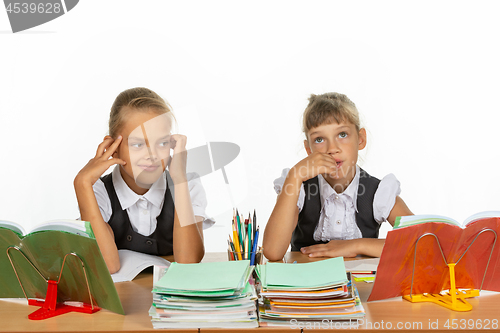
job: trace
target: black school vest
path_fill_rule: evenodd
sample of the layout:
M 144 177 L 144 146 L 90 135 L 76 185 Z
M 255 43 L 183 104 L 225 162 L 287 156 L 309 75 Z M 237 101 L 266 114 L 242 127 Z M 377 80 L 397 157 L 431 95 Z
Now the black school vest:
M 318 244 L 324 244 L 324 242 L 314 240 L 313 235 L 320 218 L 321 206 L 318 178 L 314 177 L 303 183 L 305 192 L 304 206 L 298 217 L 298 222 L 291 239 L 291 251 L 298 251 L 303 247 Z M 362 169 L 360 169 L 360 174 L 357 199 L 357 203 L 356 222 L 362 234 L 363 238 L 378 238 L 380 224 L 376 222 L 373 216 L 373 202 L 374 196 L 380 182 L 380 180 L 371 176 Z
M 116 245 L 118 249 L 127 249 L 143 253 L 165 256 L 164 255 L 173 255 L 173 235 L 174 213 L 174 205 L 170 189 L 169 190 L 168 181 L 163 206 L 161 211 L 157 218 L 157 225 L 155 230 L 151 235 L 147 236 L 142 235 L 133 230 L 127 211 L 122 209 L 112 181 L 112 173 L 101 178 L 105 186 L 112 205 L 112 214 L 108 222 L 113 231 Z

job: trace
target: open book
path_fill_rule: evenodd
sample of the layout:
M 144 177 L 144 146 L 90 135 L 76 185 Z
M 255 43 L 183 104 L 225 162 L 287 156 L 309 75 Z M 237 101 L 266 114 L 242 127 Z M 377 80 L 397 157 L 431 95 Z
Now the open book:
M 450 288 L 450 278 L 447 263 L 457 263 L 455 269 L 456 287 L 460 289 L 481 289 L 495 291 L 500 291 L 500 241 L 497 237 L 500 233 L 500 212 L 489 211 L 476 214 L 466 219 L 463 223 L 441 216 L 422 215 L 401 217 L 396 218 L 394 229 L 388 232 L 378 268 L 374 286 L 368 301 L 377 300 L 411 294 L 437 293 Z
M 149 267 L 158 266 L 167 267 L 171 264 L 169 261 L 161 257 L 156 256 L 137 252 L 124 249 L 119 250 L 120 264 L 120 270 L 117 272 L 111 275 L 113 280 L 115 283 L 119 282 L 130 281 L 134 279 L 138 274 L 144 270 Z
M 94 237 L 92 230 L 89 223 L 84 221 L 76 220 L 71 220 L 54 220 L 45 222 L 36 226 L 32 229 L 27 232 L 21 225 L 15 222 L 9 221 L 0 221 L 0 228 L 4 228 L 9 229 L 13 231 L 20 236 L 26 236 L 33 233 L 41 231 L 53 230 L 62 231 L 70 233 L 87 237 Z
M 120 314 L 124 313 L 119 297 L 96 241 L 89 222 L 72 220 L 46 222 L 27 233 L 19 224 L 12 222 L 0 221 L 0 298 L 23 298 L 36 299 L 45 298 L 48 287 L 47 280 L 58 281 L 57 288 L 57 303 L 80 302 L 90 304 L 92 299 L 93 304 Z
M 500 217 L 500 211 L 485 211 L 473 215 L 469 217 L 461 223 L 451 218 L 443 216 L 437 215 L 417 215 L 403 216 L 397 217 L 393 229 L 396 229 L 418 224 L 431 222 L 444 223 L 456 226 L 461 228 L 465 228 L 472 223 L 478 221 L 483 220 L 494 217 Z

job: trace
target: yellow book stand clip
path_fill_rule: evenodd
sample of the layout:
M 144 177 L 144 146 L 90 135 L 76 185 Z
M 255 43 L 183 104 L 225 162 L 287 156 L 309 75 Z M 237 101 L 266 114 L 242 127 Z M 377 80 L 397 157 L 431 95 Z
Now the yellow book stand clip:
M 403 296 L 403 298 L 409 301 L 414 303 L 423 302 L 432 302 L 445 307 L 452 310 L 457 311 L 468 311 L 472 310 L 472 305 L 464 299 L 479 296 L 479 290 L 475 289 L 468 290 L 464 291 L 456 289 L 455 282 L 455 275 L 454 268 L 456 264 L 454 263 L 448 264 L 450 275 L 450 288 L 449 292 L 442 293 L 436 294 L 426 293 L 422 294 L 408 295 Z
M 432 233 L 427 233 L 418 238 L 415 245 L 414 262 L 410 294 L 403 296 L 403 299 L 407 300 L 413 303 L 428 302 L 434 303 L 455 311 L 472 311 L 472 305 L 465 299 L 479 296 L 479 289 L 459 290 L 456 288 L 455 277 L 455 267 L 473 244 L 479 235 L 486 231 L 490 231 L 494 233 L 495 237 L 490 254 L 481 285 L 481 290 L 483 284 L 497 238 L 497 235 L 495 231 L 491 229 L 484 229 L 476 235 L 474 239 L 457 261 L 456 263 L 447 263 L 437 236 Z M 447 292 L 443 292 L 436 294 L 429 293 L 417 294 L 413 295 L 413 285 L 417 248 L 418 243 L 424 236 L 434 236 L 437 242 L 442 255 L 443 260 L 449 269 L 450 279 L 450 290 Z

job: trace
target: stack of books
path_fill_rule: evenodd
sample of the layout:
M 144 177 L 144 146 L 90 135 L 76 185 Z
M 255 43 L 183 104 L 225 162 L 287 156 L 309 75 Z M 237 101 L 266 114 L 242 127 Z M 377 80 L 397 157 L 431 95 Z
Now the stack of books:
M 312 324 L 307 327 L 336 327 L 334 323 L 347 322 L 356 327 L 357 319 L 364 317 L 365 312 L 361 304 L 357 290 L 348 277 L 344 264 L 343 258 L 333 258 L 331 259 L 301 264 L 269 263 L 257 266 L 257 272 L 260 282 L 258 289 L 259 293 L 259 309 L 261 326 L 288 326 L 300 323 L 317 323 L 318 325 Z
M 155 270 L 153 290 L 153 304 L 149 312 L 154 328 L 253 328 L 258 326 L 256 302 L 257 298 L 254 287 L 249 281 L 253 271 L 253 267 L 249 265 L 249 260 L 236 261 L 190 264 L 179 264 L 174 262 L 167 268 L 162 270 L 160 274 Z

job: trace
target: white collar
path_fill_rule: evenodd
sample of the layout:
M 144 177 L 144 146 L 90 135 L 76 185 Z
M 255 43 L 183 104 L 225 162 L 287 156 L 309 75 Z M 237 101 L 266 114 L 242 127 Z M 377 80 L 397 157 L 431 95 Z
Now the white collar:
M 334 190 L 321 174 L 318 177 L 318 181 L 320 189 L 320 198 L 322 209 L 324 205 L 325 200 L 332 196 L 334 197 L 341 196 L 348 197 L 350 202 L 351 201 L 357 212 L 357 198 L 359 183 L 360 173 L 360 169 L 358 165 L 356 165 L 356 171 L 355 175 L 353 179 L 345 191 L 339 194 Z
M 143 198 L 150 202 L 158 208 L 161 208 L 162 202 L 163 202 L 166 188 L 166 182 L 165 173 L 158 179 L 144 195 L 137 195 L 134 191 L 130 189 L 123 179 L 120 172 L 120 167 L 118 164 L 114 169 L 112 173 L 112 179 L 114 188 L 122 208 L 123 210 L 127 209 L 135 204 L 142 198 Z

